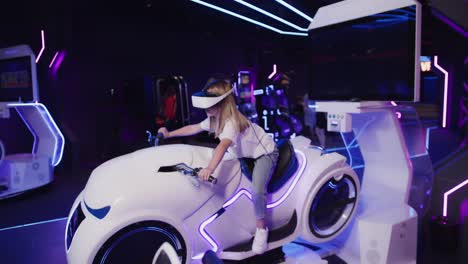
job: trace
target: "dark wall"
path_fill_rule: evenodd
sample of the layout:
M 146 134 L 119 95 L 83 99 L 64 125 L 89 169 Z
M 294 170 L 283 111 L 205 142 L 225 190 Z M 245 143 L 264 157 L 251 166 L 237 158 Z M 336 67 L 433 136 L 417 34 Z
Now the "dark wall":
M 40 30 L 44 28 L 46 37 L 46 49 L 38 65 L 41 101 L 47 105 L 67 139 L 65 162 L 70 159 L 93 163 L 102 161 L 102 154 L 110 143 L 109 138 L 122 113 L 111 108 L 110 89 L 121 89 L 125 80 L 138 81 L 149 75 L 163 76 L 173 74 L 185 76 L 191 91 L 201 88 L 210 75 L 217 73 L 232 74 L 245 67 L 253 68 L 261 75 L 258 79 L 262 83 L 271 71 L 273 62 L 278 64 L 279 70 L 293 70 L 303 76 L 305 72 L 301 54 L 304 50 L 302 42 L 298 37 L 284 36 L 216 12 L 187 1 L 167 1 L 163 4 L 154 1 L 150 9 L 142 1 L 132 1 L 96 3 L 89 1 L 78 1 L 66 0 L 43 3 L 11 3 L 15 11 L 1 18 L 2 25 L 9 25 L 0 29 L 0 46 L 5 47 L 18 44 L 29 44 L 34 51 L 40 51 Z M 57 50 L 67 52 L 62 64 L 56 75 L 47 67 Z M 302 94 L 304 81 L 297 80 L 297 94 Z M 0 130 L 12 131 L 10 127 L 0 124 Z M 31 137 L 15 133 L 18 139 Z M 131 126 L 136 123 L 130 121 L 125 124 Z M 141 134 L 146 133 L 142 127 Z

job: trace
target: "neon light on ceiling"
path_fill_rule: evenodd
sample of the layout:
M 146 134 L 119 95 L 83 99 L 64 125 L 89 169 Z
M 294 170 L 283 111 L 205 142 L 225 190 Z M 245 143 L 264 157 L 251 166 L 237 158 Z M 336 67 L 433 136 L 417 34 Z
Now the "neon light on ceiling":
M 44 30 L 41 30 L 41 37 L 42 43 L 42 47 L 36 59 L 36 62 L 37 64 L 45 48 L 45 43 Z
M 448 87 L 448 72 L 444 69 L 438 64 L 438 57 L 436 54 L 434 57 L 434 66 L 441 71 L 444 75 L 444 90 L 443 109 L 443 114 L 442 127 L 445 128 L 447 124 L 447 107 Z
M 302 36 L 306 36 L 309 34 L 305 33 L 297 32 L 284 31 L 255 20 L 233 12 L 223 8 L 217 6 L 212 4 L 210 4 L 200 0 L 189 0 L 191 1 L 205 6 L 216 10 L 227 14 L 241 19 L 243 20 L 254 24 L 271 30 L 278 33 L 286 35 Z
M 60 162 L 63 156 L 64 148 L 64 144 L 65 140 L 63 135 L 53 119 L 45 105 L 35 102 L 37 103 L 12 103 L 7 105 L 10 107 L 21 107 L 34 106 L 38 111 L 42 111 L 46 115 L 40 115 L 51 132 L 54 138 L 55 143 L 54 146 L 54 150 L 52 160 L 52 165 L 57 166 Z
M 56 58 L 59 53 L 58 51 L 57 51 L 54 56 L 53 59 L 52 58 L 50 65 L 49 63 L 49 68 L 51 68 Z
M 275 64 L 273 64 L 273 71 L 268 77 L 268 79 L 270 79 L 276 74 L 277 70 L 277 65 Z
M 301 157 L 300 161 L 299 159 L 300 167 L 296 172 L 293 178 L 294 179 L 288 189 L 277 201 L 267 204 L 267 209 L 271 209 L 276 207 L 285 201 L 291 193 L 297 184 L 302 175 L 307 164 L 307 161 L 303 152 L 295 149 L 295 153 Z M 212 248 L 215 253 L 219 248 L 219 247 L 215 240 L 206 232 L 205 228 L 216 219 L 220 214 L 217 212 L 206 220 L 201 223 L 199 227 L 199 232 Z M 247 197 L 252 202 L 252 195 L 247 189 L 241 189 L 223 204 L 223 209 L 224 209 L 235 203 L 239 198 L 243 196 Z M 195 259 L 199 259 L 201 255 L 198 255 L 192 258 Z
M 234 0 L 234 1 L 239 3 L 252 9 L 263 14 L 280 22 L 296 29 L 296 30 L 303 31 L 307 32 L 308 30 L 290 22 L 260 8 L 242 0 Z
M 447 217 L 447 206 L 448 196 L 453 193 L 467 184 L 468 184 L 468 179 L 465 180 L 465 181 L 459 184 L 448 191 L 444 193 L 443 208 L 443 216 L 446 217 Z
M 314 21 L 313 20 L 312 18 L 307 15 L 291 5 L 282 0 L 277 0 L 275 1 L 282 5 L 299 15 L 304 18 L 310 22 Z

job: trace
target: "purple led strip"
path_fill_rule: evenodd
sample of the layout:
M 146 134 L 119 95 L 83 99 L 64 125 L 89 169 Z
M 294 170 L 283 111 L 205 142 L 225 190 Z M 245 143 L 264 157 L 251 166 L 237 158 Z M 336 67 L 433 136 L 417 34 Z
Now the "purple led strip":
M 63 61 L 66 54 L 66 53 L 63 49 L 57 56 L 57 58 L 55 64 L 53 66 L 52 71 L 55 76 L 61 65 L 61 64 Z
M 276 201 L 267 205 L 268 210 L 276 207 L 283 203 L 291 193 L 297 184 L 302 175 L 305 168 L 307 164 L 307 161 L 303 152 L 295 149 L 295 153 L 301 156 L 300 162 L 300 168 L 294 176 L 294 180 L 285 193 Z M 205 228 L 210 224 L 218 217 L 218 213 L 216 213 L 201 223 L 199 227 L 199 232 L 212 248 L 215 253 L 219 248 L 219 247 L 215 240 L 206 232 Z M 228 207 L 237 201 L 241 196 L 245 195 L 248 199 L 252 201 L 252 195 L 247 189 L 241 189 L 223 204 L 224 209 Z M 193 257 L 193 259 L 199 259 L 203 256 L 198 255 Z
M 277 65 L 275 64 L 273 64 L 273 71 L 268 77 L 268 79 L 274 78 L 272 77 L 275 75 L 277 71 Z
M 44 30 L 41 30 L 41 37 L 42 43 L 42 47 L 36 59 L 36 62 L 37 64 L 45 48 L 45 43 Z
M 468 179 L 454 187 L 448 191 L 444 193 L 443 208 L 443 216 L 446 217 L 447 217 L 447 206 L 448 196 L 453 193 L 467 184 L 468 184 Z
M 434 66 L 444 74 L 444 90 L 443 109 L 443 114 L 442 127 L 445 128 L 447 124 L 447 107 L 448 87 L 448 72 L 444 69 L 438 64 L 438 57 L 436 54 L 434 57 Z
M 49 68 L 51 68 L 56 58 L 59 53 L 58 51 L 57 51 L 54 56 L 50 64 L 49 63 Z
M 468 37 L 468 32 L 464 31 L 464 29 L 456 24 L 445 16 L 443 15 L 439 12 L 433 10 L 433 12 L 432 12 L 435 16 L 448 25 L 463 36 L 466 37 Z

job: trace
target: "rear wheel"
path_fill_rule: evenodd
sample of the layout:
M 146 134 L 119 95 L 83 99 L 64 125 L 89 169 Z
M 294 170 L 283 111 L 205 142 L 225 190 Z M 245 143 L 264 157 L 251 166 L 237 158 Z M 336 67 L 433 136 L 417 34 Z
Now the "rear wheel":
M 322 185 L 315 196 L 309 211 L 308 226 L 311 232 L 318 238 L 327 238 L 334 235 L 342 229 L 347 224 L 353 213 L 357 202 L 357 184 L 353 178 L 345 174 L 338 182 L 333 178 L 331 178 Z
M 176 251 L 181 263 L 185 263 L 187 255 L 186 246 L 181 235 L 175 228 L 168 224 L 157 221 L 146 221 L 133 224 L 124 228 L 112 236 L 101 248 L 94 259 L 93 264 L 138 263 L 146 264 L 147 263 L 152 263 L 156 253 L 163 243 L 168 242 Z

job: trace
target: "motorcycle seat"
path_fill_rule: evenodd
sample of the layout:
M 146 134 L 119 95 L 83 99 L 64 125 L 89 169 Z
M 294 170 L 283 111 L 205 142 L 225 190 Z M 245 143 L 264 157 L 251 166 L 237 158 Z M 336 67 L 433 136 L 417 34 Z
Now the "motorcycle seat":
M 277 162 L 276 167 L 272 175 L 268 184 L 267 191 L 269 193 L 273 193 L 280 189 L 294 174 L 298 168 L 298 162 L 294 150 L 293 146 L 289 140 L 281 140 L 277 142 L 277 147 L 279 151 L 279 157 Z M 252 181 L 252 174 L 255 163 L 255 159 L 247 158 L 241 158 L 240 161 L 243 174 L 250 180 Z

